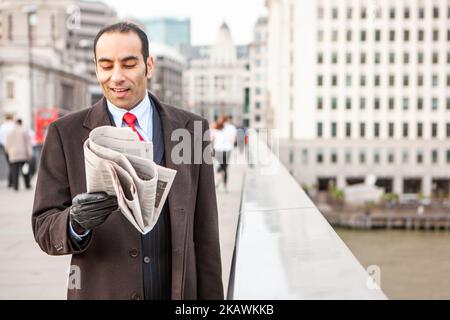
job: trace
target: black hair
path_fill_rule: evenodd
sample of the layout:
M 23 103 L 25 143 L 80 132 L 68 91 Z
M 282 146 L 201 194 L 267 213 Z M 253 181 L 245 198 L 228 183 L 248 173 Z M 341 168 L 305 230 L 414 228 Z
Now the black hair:
M 149 56 L 149 45 L 148 38 L 145 32 L 135 24 L 128 22 L 120 22 L 105 27 L 100 30 L 96 36 L 94 42 L 94 58 L 96 62 L 96 46 L 99 39 L 104 33 L 125 33 L 134 32 L 139 38 L 141 42 L 141 51 L 143 56 L 145 67 L 145 71 L 147 75 L 147 59 Z
M 21 119 L 17 119 L 16 122 L 17 123 L 15 124 L 22 125 L 22 120 Z

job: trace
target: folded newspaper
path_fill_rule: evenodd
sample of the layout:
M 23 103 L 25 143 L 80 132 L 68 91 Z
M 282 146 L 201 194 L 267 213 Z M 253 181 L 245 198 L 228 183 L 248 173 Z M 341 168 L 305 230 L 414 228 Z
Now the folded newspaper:
M 117 197 L 119 210 L 140 233 L 145 234 L 152 230 L 158 219 L 175 177 L 177 171 L 154 164 L 153 158 L 153 146 L 151 142 L 140 141 L 138 135 L 129 127 L 122 128 L 107 126 L 103 126 L 93 129 L 84 144 L 87 191 L 92 192 L 103 191 Z

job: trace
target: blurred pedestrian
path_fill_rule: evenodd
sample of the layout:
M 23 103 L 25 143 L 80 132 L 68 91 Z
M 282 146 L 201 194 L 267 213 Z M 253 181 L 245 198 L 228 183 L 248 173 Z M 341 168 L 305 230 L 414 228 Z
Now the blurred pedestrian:
M 12 175 L 9 158 L 8 154 L 6 152 L 5 147 L 6 137 L 11 131 L 15 126 L 14 117 L 12 114 L 6 114 L 5 117 L 5 121 L 0 127 L 0 152 L 2 152 L 5 156 L 5 157 L 7 164 L 8 187 L 9 189 L 12 185 Z
M 213 134 L 213 143 L 214 155 L 219 164 L 217 171 L 222 177 L 222 181 L 216 181 L 216 187 L 219 187 L 220 183 L 223 182 L 224 188 L 227 192 L 228 170 L 228 166 L 231 155 L 236 137 L 235 134 L 235 128 L 226 125 L 228 120 L 226 116 L 221 116 L 218 120 L 215 125 L 215 130 Z
M 5 148 L 9 158 L 11 169 L 12 186 L 17 192 L 19 185 L 19 174 L 23 175 L 26 189 L 31 189 L 30 181 L 29 162 L 33 158 L 33 153 L 31 141 L 28 131 L 23 128 L 21 119 L 17 119 L 15 127 L 9 133 L 6 137 Z

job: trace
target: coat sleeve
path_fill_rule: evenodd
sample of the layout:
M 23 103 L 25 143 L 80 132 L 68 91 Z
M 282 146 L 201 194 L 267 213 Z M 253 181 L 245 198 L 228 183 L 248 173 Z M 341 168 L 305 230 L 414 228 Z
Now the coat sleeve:
M 203 143 L 202 149 L 204 155 L 200 168 L 195 212 L 194 231 L 194 239 L 196 252 L 197 270 L 197 287 L 198 299 L 208 299 L 222 300 L 224 296 L 222 280 L 221 259 L 219 239 L 218 214 L 214 178 L 214 172 L 212 164 L 211 145 L 208 135 Z M 210 128 L 206 119 L 203 123 L 204 132 Z
M 66 164 L 63 144 L 57 127 L 52 123 L 49 127 L 45 143 L 43 147 L 37 179 L 35 195 L 32 216 L 32 224 L 35 240 L 43 251 L 50 255 L 59 255 L 79 253 L 87 249 L 90 242 L 90 238 L 83 241 L 82 246 L 70 238 L 68 228 L 69 211 L 71 204 L 71 196 Z

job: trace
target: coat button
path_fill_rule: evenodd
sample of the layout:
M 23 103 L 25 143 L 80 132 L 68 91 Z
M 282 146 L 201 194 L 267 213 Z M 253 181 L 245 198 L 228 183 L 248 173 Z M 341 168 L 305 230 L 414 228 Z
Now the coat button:
M 138 293 L 134 293 L 131 295 L 131 299 L 134 300 L 140 300 L 140 295 Z
M 139 252 L 136 248 L 132 248 L 129 252 L 129 253 L 132 258 L 136 258 L 139 254 Z
M 144 259 L 144 263 L 146 264 L 150 263 L 150 258 L 147 256 L 145 256 Z

